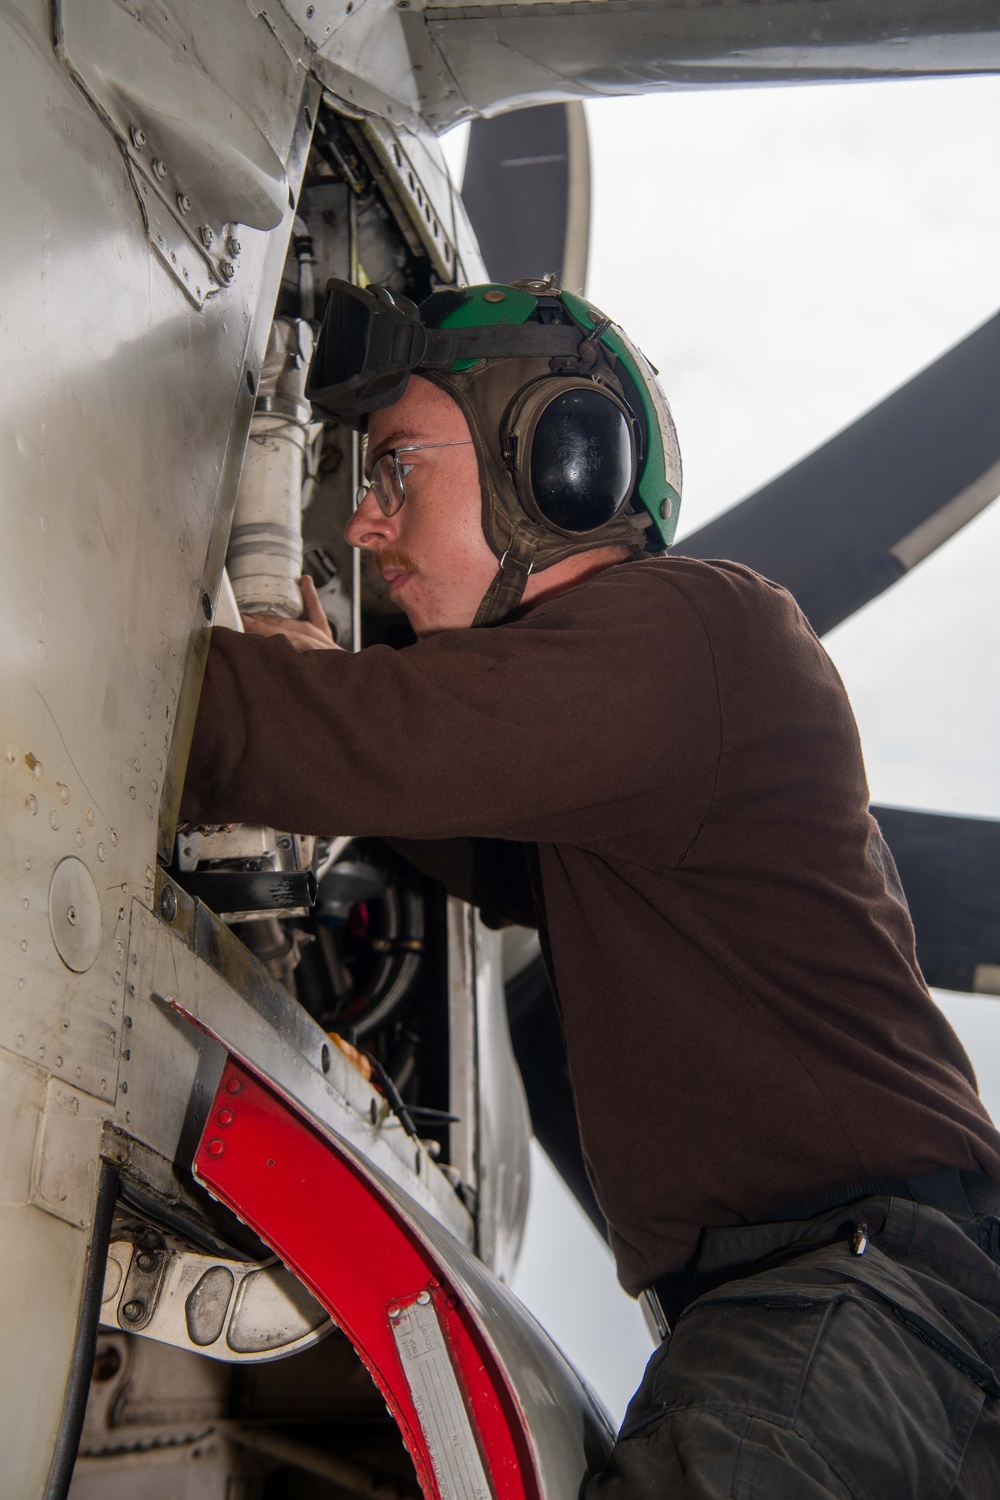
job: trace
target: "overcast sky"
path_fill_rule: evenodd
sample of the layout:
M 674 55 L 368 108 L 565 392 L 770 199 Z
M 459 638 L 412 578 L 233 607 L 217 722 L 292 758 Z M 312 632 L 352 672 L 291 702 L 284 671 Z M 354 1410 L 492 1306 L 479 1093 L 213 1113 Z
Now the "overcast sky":
M 980 79 L 683 93 L 587 103 L 593 165 L 593 224 L 588 296 L 624 326 L 658 367 L 677 421 L 685 468 L 681 531 L 693 530 L 819 445 L 998 310 L 1000 243 L 1000 80 Z M 898 585 L 832 632 L 825 641 L 846 683 L 860 723 L 873 801 L 1000 817 L 996 748 L 1000 734 L 998 569 L 1000 502 Z M 651 1348 L 637 1307 L 617 1289 L 609 1254 L 543 1159 L 536 1160 L 528 1233 L 515 1286 L 620 1419 Z M 973 1058 L 987 1105 L 1000 1116 L 1000 1000 L 939 997 Z

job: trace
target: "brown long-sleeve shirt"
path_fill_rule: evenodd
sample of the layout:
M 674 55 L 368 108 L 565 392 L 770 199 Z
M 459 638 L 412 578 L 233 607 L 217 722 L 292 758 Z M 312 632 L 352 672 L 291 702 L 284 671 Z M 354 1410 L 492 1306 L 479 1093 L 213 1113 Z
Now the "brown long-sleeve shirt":
M 915 962 L 912 926 L 881 861 L 856 727 L 837 673 L 788 593 L 737 564 L 661 557 L 615 566 L 495 629 L 443 631 L 408 648 L 296 654 L 286 641 L 215 631 L 182 808 L 188 819 L 257 821 L 296 831 L 471 842 L 425 852 L 429 865 L 442 855 L 456 893 L 518 915 L 524 898 L 515 871 L 527 867 L 561 1008 L 585 1155 L 626 1288 L 634 1290 L 687 1262 L 702 1227 L 757 1221 L 804 1194 L 885 1175 L 912 1175 L 942 1167 L 978 1168 L 1000 1181 L 1000 1140 L 977 1096 L 972 1069 L 956 1037 L 929 997 Z

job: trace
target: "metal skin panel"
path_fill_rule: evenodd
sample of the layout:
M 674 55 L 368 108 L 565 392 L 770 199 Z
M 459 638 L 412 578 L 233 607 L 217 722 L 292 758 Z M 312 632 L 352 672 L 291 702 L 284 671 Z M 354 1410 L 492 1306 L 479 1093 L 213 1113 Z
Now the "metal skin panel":
M 370 111 L 410 130 L 422 125 L 440 133 L 462 119 L 526 105 L 702 84 L 819 80 L 993 71 L 1000 67 L 1000 26 L 992 0 L 835 0 L 818 7 L 814 0 L 743 0 L 739 5 L 710 0 L 499 0 L 370 0 L 344 7 L 342 0 L 283 0 L 303 44 L 316 47 L 314 69 L 332 93 L 350 109 Z
M 133 919 L 133 953 L 144 956 L 130 968 L 127 1043 L 128 1057 L 123 1057 L 117 1123 L 123 1134 L 170 1158 L 184 1159 L 184 1143 L 198 1137 L 224 1061 L 222 1046 L 263 1068 L 281 1091 L 321 1125 L 352 1144 L 464 1243 L 472 1244 L 473 1222 L 454 1190 L 420 1143 L 407 1136 L 383 1099 L 283 989 L 269 979 L 233 936 L 201 907 L 201 918 L 215 926 L 219 948 L 213 958 L 205 941 L 199 954 L 190 945 L 198 905 L 178 892 L 173 929 L 138 905 Z M 177 1012 L 196 1018 L 200 1032 L 182 1023 Z M 130 1169 L 142 1171 L 138 1159 Z
M 34 1500 L 44 1489 L 63 1403 L 86 1256 L 101 1126 L 114 1113 L 132 896 L 149 903 L 152 893 L 158 816 L 185 668 L 198 659 L 202 593 L 213 590 L 222 559 L 209 558 L 212 529 L 225 532 L 291 210 L 273 232 L 245 230 L 234 280 L 198 308 L 151 250 L 122 143 L 58 59 L 45 0 L 6 6 L 0 16 L 4 234 L 0 250 L 0 585 L 6 603 L 3 679 L 0 686 L 0 1047 L 24 1096 L 25 1118 L 37 1122 L 41 1153 L 33 1190 L 22 1189 L 36 1151 L 35 1130 L 16 1129 L 4 1170 L 19 1181 L 3 1200 L 0 1263 L 5 1343 L 0 1373 L 5 1496 Z M 303 78 L 265 24 L 255 21 L 241 1 L 159 10 L 177 48 L 191 41 L 186 11 L 197 16 L 197 55 L 206 77 L 237 97 L 292 181 L 301 168 Z M 60 1159 L 73 1142 L 73 1203 L 60 1197 Z M 71 858 L 87 877 L 52 883 L 57 866 Z M 85 1106 L 86 1132 L 65 1113 L 74 1093 Z
M 531 1129 L 523 1083 L 513 1054 L 502 973 L 502 941 L 500 933 L 486 928 L 476 913 L 472 912 L 476 1005 L 476 1049 L 478 1076 L 478 1130 L 480 1146 L 478 1160 L 478 1221 L 479 1255 L 501 1279 L 510 1279 L 517 1261 L 526 1216 L 530 1174 L 529 1141 Z
M 534 0 L 508 7 L 493 0 L 474 5 L 429 1 L 419 14 L 414 6 L 411 25 L 425 24 L 435 51 L 461 89 L 470 112 L 490 114 L 521 105 L 581 97 L 639 93 L 679 86 L 786 82 L 995 71 L 1000 64 L 1000 36 L 995 9 L 987 0 L 953 0 L 933 4 L 918 0 L 839 0 L 820 7 L 808 0 L 750 0 L 733 7 L 710 0 L 682 4 L 668 0 Z M 444 129 L 458 117 L 453 96 L 443 90 L 424 102 L 423 115 L 434 128 Z M 572 48 L 565 33 L 572 26 Z
M 194 1160 L 197 1178 L 249 1223 L 302 1278 L 354 1344 L 382 1391 L 404 1436 L 427 1500 L 445 1500 L 406 1369 L 393 1332 L 393 1321 L 417 1298 L 433 1304 L 465 1403 L 479 1458 L 486 1467 L 496 1500 L 530 1500 L 534 1495 L 562 1499 L 576 1492 L 585 1471 L 601 1462 L 614 1438 L 601 1410 L 554 1347 L 498 1281 L 434 1221 L 358 1154 L 307 1121 L 248 1069 L 229 1060 Z M 456 1413 L 450 1435 L 457 1449 L 470 1441 Z M 476 1464 L 470 1460 L 463 1472 L 475 1475 Z
M 530 1127 L 526 1100 L 511 1041 L 502 971 L 502 942 L 500 934 L 485 927 L 475 910 L 452 897 L 447 906 L 448 948 L 450 1071 L 449 1097 L 456 1119 L 449 1127 L 449 1159 L 464 1183 L 476 1185 L 476 1249 L 480 1258 L 502 1279 L 510 1277 L 516 1264 L 526 1216 L 530 1169 L 529 1147 Z

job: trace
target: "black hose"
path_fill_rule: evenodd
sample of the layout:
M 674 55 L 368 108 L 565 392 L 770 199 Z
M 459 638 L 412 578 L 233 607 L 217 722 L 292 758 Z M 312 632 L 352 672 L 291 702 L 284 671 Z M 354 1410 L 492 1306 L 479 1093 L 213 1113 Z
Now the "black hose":
M 407 1135 L 413 1138 L 418 1138 L 418 1133 L 408 1109 L 395 1083 L 381 1062 L 369 1051 L 354 1042 L 357 1051 L 369 1061 L 383 1094 Z
M 92 1232 L 84 1280 L 79 1319 L 71 1362 L 66 1398 L 45 1494 L 45 1500 L 65 1500 L 69 1490 L 81 1438 L 95 1357 L 97 1333 L 107 1261 L 112 1221 L 118 1193 L 119 1174 L 117 1167 L 102 1161 L 96 1198 Z

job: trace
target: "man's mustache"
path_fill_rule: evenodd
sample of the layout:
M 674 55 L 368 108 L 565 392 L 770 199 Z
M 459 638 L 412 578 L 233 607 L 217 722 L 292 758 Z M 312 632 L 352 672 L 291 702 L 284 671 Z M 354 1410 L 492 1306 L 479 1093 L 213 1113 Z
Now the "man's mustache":
M 405 553 L 395 550 L 380 551 L 373 557 L 379 572 L 383 574 L 390 569 L 403 569 L 410 573 L 418 571 L 417 566 Z

